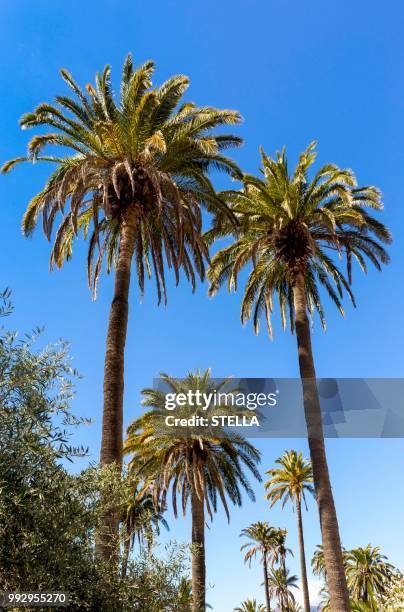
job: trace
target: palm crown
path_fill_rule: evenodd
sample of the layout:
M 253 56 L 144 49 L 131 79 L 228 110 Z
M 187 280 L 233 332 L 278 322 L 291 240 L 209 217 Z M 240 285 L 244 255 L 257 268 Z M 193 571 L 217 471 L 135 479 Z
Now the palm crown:
M 289 499 L 294 506 L 296 500 L 299 504 L 302 499 L 306 504 L 305 493 L 308 492 L 314 495 L 313 478 L 311 463 L 303 458 L 302 453 L 298 453 L 294 450 L 283 453 L 285 454 L 275 461 L 282 467 L 268 470 L 266 473 L 271 477 L 265 484 L 266 494 L 266 499 L 271 500 L 271 507 L 278 501 L 282 501 L 282 508 Z
M 241 546 L 241 551 L 246 550 L 244 558 L 244 562 L 249 564 L 251 567 L 251 561 L 255 558 L 257 554 L 260 554 L 262 561 L 267 560 L 270 554 L 273 555 L 278 543 L 278 529 L 270 526 L 267 521 L 263 522 L 259 521 L 240 531 L 240 537 L 248 537 L 248 541 Z
M 369 544 L 364 548 L 359 548 L 351 550 L 346 553 L 346 571 L 348 586 L 354 599 L 361 599 L 366 602 L 370 602 L 374 599 L 375 595 L 380 595 L 384 593 L 394 571 L 394 566 L 387 562 L 387 558 L 380 552 L 380 547 L 373 547 Z
M 177 516 L 177 495 L 180 494 L 183 513 L 185 513 L 187 502 L 192 491 L 205 503 L 210 518 L 216 512 L 218 497 L 221 501 L 229 519 L 229 512 L 226 496 L 236 505 L 242 505 L 241 489 L 245 490 L 251 500 L 256 499 L 244 471 L 245 466 L 256 479 L 262 480 L 255 464 L 260 460 L 259 451 L 241 436 L 230 432 L 205 429 L 201 432 L 194 428 L 186 435 L 163 425 L 167 412 L 165 406 L 165 392 L 154 389 L 143 389 L 143 406 L 151 408 L 129 426 L 124 452 L 133 456 L 129 464 L 129 470 L 146 480 L 146 486 L 152 481 L 156 502 L 164 506 L 166 502 L 166 497 L 171 485 L 174 514 Z M 165 374 L 159 376 L 171 393 L 185 393 L 189 390 L 199 390 L 204 393 L 212 393 L 220 388 L 209 381 L 210 370 L 203 372 L 191 373 L 183 380 L 175 379 Z M 190 408 L 185 406 L 183 411 L 190 413 Z M 222 384 L 226 384 L 227 378 Z
M 262 604 L 257 603 L 255 599 L 253 600 L 249 599 L 242 602 L 242 603 L 240 607 L 234 608 L 234 612 L 266 612 L 266 607 Z
M 237 225 L 232 224 L 223 214 L 217 214 L 213 227 L 207 234 L 208 241 L 221 237 L 232 236 L 234 240 L 214 256 L 208 275 L 211 284 L 210 293 L 214 294 L 226 280 L 229 290 L 236 289 L 239 272 L 247 263 L 252 262 L 253 268 L 249 275 L 242 303 L 241 318 L 243 323 L 252 317 L 257 333 L 261 315 L 265 313 L 268 330 L 272 336 L 271 317 L 274 293 L 278 295 L 283 327 L 289 317 L 292 332 L 294 328 L 293 284 L 298 273 L 304 274 L 308 308 L 311 313 L 316 309 L 325 328 L 325 318 L 318 287 L 323 286 L 343 314 L 341 300 L 344 289 L 354 303 L 354 298 L 350 289 L 352 257 L 356 259 L 365 272 L 367 258 L 378 268 L 389 259 L 382 243 L 389 243 L 391 238 L 387 229 L 367 211 L 368 207 L 380 211 L 382 205 L 379 191 L 373 187 L 358 187 L 353 171 L 331 164 L 323 165 L 311 180 L 308 173 L 316 158 L 314 141 L 301 155 L 293 173 L 289 173 L 285 149 L 273 159 L 261 150 L 263 178 L 258 178 L 248 174 L 243 177 L 244 188 L 239 191 L 226 191 L 221 194 L 239 221 Z M 347 279 L 337 266 L 332 253 L 345 256 L 347 264 Z
M 109 270 L 117 255 L 120 238 L 120 228 L 127 215 L 131 215 L 129 222 L 136 226 L 135 254 L 139 284 L 142 292 L 146 273 L 150 277 L 154 270 L 159 298 L 166 295 L 163 259 L 174 268 L 178 283 L 180 267 L 194 285 L 196 271 L 203 278 L 207 249 L 200 237 L 201 221 L 200 205 L 224 210 L 224 205 L 216 195 L 207 173 L 212 167 L 237 177 L 241 175 L 235 163 L 223 154 L 223 149 L 241 144 L 241 138 L 227 134 L 214 135 L 212 130 L 219 126 L 239 123 L 240 115 L 234 111 L 196 106 L 192 103 L 179 104 L 189 84 L 188 78 L 181 75 L 172 77 L 159 87 L 153 89 L 151 79 L 155 65 L 151 60 L 135 70 L 129 54 L 124 64 L 118 102 L 112 90 L 109 65 L 101 74 L 97 73 L 95 87 L 89 84 L 83 92 L 68 71 L 62 70 L 61 75 L 75 96 L 56 96 L 56 105 L 42 103 L 34 111 L 23 116 L 20 123 L 23 128 L 48 127 L 53 131 L 32 138 L 28 146 L 28 155 L 6 162 L 1 171 L 6 172 L 21 161 L 46 161 L 56 165 L 45 186 L 30 202 L 23 220 L 23 232 L 31 235 L 42 212 L 45 235 L 50 239 L 56 218 L 60 212 L 62 217 L 52 249 L 51 263 L 60 267 L 72 253 L 72 240 L 80 228 L 86 236 L 92 226 L 88 260 L 89 277 L 94 289 L 105 254 Z M 42 154 L 47 145 L 55 145 L 58 154 L 54 156 Z M 67 149 L 66 157 L 59 155 Z

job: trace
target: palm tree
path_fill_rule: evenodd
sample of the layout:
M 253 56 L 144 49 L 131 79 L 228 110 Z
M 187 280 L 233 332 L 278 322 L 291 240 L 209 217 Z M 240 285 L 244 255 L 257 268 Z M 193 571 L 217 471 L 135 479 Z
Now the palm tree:
M 257 554 L 261 554 L 261 562 L 263 566 L 265 595 L 267 612 L 271 611 L 270 602 L 270 596 L 268 582 L 268 568 L 270 557 L 274 555 L 275 548 L 278 543 L 277 537 L 278 535 L 278 530 L 271 526 L 266 522 L 257 522 L 242 530 L 240 536 L 247 537 L 249 541 L 241 546 L 241 550 L 248 549 L 243 560 L 251 566 L 251 561 Z
M 191 103 L 179 104 L 189 85 L 189 79 L 182 75 L 172 77 L 159 87 L 152 88 L 153 61 L 148 61 L 137 69 L 133 69 L 132 56 L 128 55 L 124 64 L 118 101 L 112 90 L 109 65 L 101 74 L 97 73 L 95 87 L 88 84 L 84 92 L 66 69 L 60 74 L 75 96 L 56 96 L 56 104 L 41 103 L 34 111 L 23 115 L 20 124 L 23 129 L 45 126 L 52 131 L 32 137 L 28 147 L 28 156 L 16 158 L 3 165 L 2 172 L 7 173 L 17 164 L 24 161 L 52 163 L 56 166 L 43 188 L 30 202 L 23 219 L 24 236 L 31 236 L 41 213 L 46 237 L 50 240 L 56 217 L 61 217 L 51 253 L 51 264 L 60 267 L 72 254 L 73 239 L 81 229 L 85 238 L 89 235 L 88 264 L 89 283 L 95 291 L 105 255 L 108 271 L 115 264 L 115 288 L 109 316 L 104 373 L 104 397 L 101 452 L 101 465 L 122 462 L 124 366 L 124 354 L 128 316 L 128 302 L 132 262 L 134 258 L 140 294 L 144 291 L 145 275 L 155 277 L 159 302 L 166 299 L 165 264 L 174 269 L 177 284 L 181 269 L 195 288 L 196 274 L 203 278 L 208 249 L 201 238 L 201 204 L 209 210 L 225 210 L 208 177 L 209 171 L 215 169 L 239 177 L 240 173 L 235 163 L 223 154 L 224 149 L 241 143 L 240 138 L 228 134 L 217 135 L 212 131 L 219 126 L 237 124 L 241 120 L 238 112 L 207 107 L 200 108 Z M 108 559 L 114 552 L 119 518 L 113 511 L 107 518 L 99 542 L 99 552 Z M 47 145 L 56 145 L 56 155 L 42 154 Z
M 185 516 L 188 500 L 191 504 L 192 528 L 192 578 L 193 612 L 205 612 L 206 571 L 205 564 L 205 510 L 212 520 L 220 499 L 229 521 L 230 516 L 227 498 L 235 505 L 240 506 L 242 502 L 241 489 L 245 490 L 250 499 L 256 498 L 244 472 L 245 466 L 257 480 L 261 479 L 256 465 L 260 458 L 260 452 L 241 436 L 218 428 L 195 428 L 180 431 L 164 424 L 167 416 L 165 391 L 158 389 L 144 389 L 142 402 L 149 410 L 130 425 L 124 451 L 132 456 L 129 463 L 129 470 L 135 476 L 146 480 L 146 487 L 152 486 L 156 506 L 165 505 L 168 492 L 172 487 L 172 503 L 175 517 L 178 513 L 177 495 L 181 497 L 182 512 Z M 190 373 L 185 379 L 177 380 L 165 374 L 159 376 L 168 393 L 183 394 L 188 398 L 188 392 L 198 390 L 202 393 L 213 393 L 226 385 L 228 380 L 224 380 L 218 385 L 210 381 L 210 371 Z M 186 403 L 176 412 L 176 416 L 193 414 L 195 410 L 194 402 L 188 399 Z
M 124 534 L 123 541 L 123 557 L 121 570 L 122 578 L 126 576 L 130 551 L 137 539 L 140 548 L 146 543 L 150 550 L 155 533 L 159 534 L 159 528 L 161 523 L 168 531 L 168 524 L 163 515 L 164 508 L 158 508 L 156 509 L 151 491 L 143 491 L 138 481 L 133 481 L 130 487 L 130 496 L 123 509 L 121 520 Z
M 307 492 L 314 494 L 312 469 L 311 463 L 303 458 L 302 453 L 298 453 L 294 450 L 283 453 L 284 455 L 275 461 L 282 467 L 268 470 L 266 473 L 271 477 L 265 484 L 265 488 L 267 492 L 266 499 L 271 500 L 271 507 L 278 501 L 282 501 L 283 508 L 288 500 L 292 503 L 293 509 L 296 509 L 299 543 L 302 586 L 305 612 L 310 612 L 310 605 L 305 555 L 302 516 L 301 511 L 301 504 L 303 499 L 307 509 L 305 494 Z
M 381 209 L 380 192 L 373 187 L 358 187 L 352 170 L 343 170 L 332 164 L 324 165 L 310 180 L 309 171 L 316 157 L 313 143 L 301 155 L 293 174 L 289 173 L 285 149 L 274 160 L 261 151 L 263 179 L 245 174 L 243 190 L 223 192 L 222 196 L 238 219 L 236 227 L 219 213 L 206 237 L 210 242 L 219 237 L 233 237 L 232 242 L 214 255 L 208 275 L 211 296 L 226 282 L 229 290 L 236 289 L 239 271 L 248 264 L 252 264 L 242 303 L 241 314 L 242 323 L 253 317 L 255 331 L 258 332 L 261 314 L 265 314 L 268 330 L 272 334 L 271 319 L 274 294 L 278 295 L 283 326 L 289 317 L 291 332 L 296 331 L 299 363 L 311 459 L 322 534 L 330 593 L 333 609 L 343 612 L 349 611 L 349 598 L 343 566 L 338 524 L 327 464 L 320 407 L 310 334 L 309 315 L 316 309 L 324 326 L 325 320 L 319 290 L 321 285 L 343 314 L 341 299 L 344 289 L 354 301 L 350 287 L 352 259 L 356 259 L 364 271 L 367 258 L 379 269 L 389 258 L 382 244 L 392 241 L 389 231 L 368 212 L 367 208 Z M 339 269 L 332 253 L 346 257 L 348 281 Z
M 346 555 L 346 571 L 348 586 L 353 600 L 362 602 L 377 609 L 376 598 L 385 594 L 387 588 L 394 575 L 394 566 L 387 562 L 387 556 L 380 554 L 380 547 L 373 547 L 369 544 L 364 548 L 358 548 L 348 551 Z
M 288 612 L 289 605 L 295 605 L 295 600 L 294 595 L 291 589 L 293 588 L 297 588 L 297 581 L 298 579 L 296 575 L 289 575 L 289 570 L 283 567 L 271 568 L 269 575 L 268 581 L 270 594 L 278 599 L 280 610 L 280 612 Z
M 255 599 L 253 600 L 249 599 L 242 602 L 242 603 L 240 607 L 234 608 L 234 612 L 265 612 L 265 606 L 262 604 L 258 604 Z
M 278 528 L 275 534 L 275 542 L 273 554 L 273 559 L 274 563 L 278 563 L 284 574 L 286 576 L 287 572 L 286 565 L 286 558 L 289 553 L 294 557 L 292 549 L 286 547 L 287 530 Z M 285 607 L 287 603 L 286 599 L 283 603 Z
M 344 568 L 347 578 L 348 587 L 351 599 L 351 608 L 359 611 L 360 609 L 378 612 L 378 601 L 385 596 L 387 590 L 397 574 L 394 566 L 387 562 L 385 556 L 380 553 L 380 547 L 372 548 L 369 544 L 366 548 L 359 548 L 347 551 L 343 549 Z M 324 554 L 321 545 L 317 547 L 312 559 L 312 570 L 315 575 L 326 577 Z M 324 588 L 324 610 L 331 610 L 328 591 Z

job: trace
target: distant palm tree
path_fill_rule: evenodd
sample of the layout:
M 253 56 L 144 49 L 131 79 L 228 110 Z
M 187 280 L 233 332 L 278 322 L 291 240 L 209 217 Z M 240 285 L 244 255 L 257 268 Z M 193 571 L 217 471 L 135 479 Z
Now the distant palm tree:
M 261 562 L 263 566 L 265 595 L 267 612 L 271 610 L 268 580 L 268 571 L 270 558 L 274 556 L 275 548 L 278 544 L 278 531 L 275 527 L 270 527 L 267 522 L 257 522 L 250 525 L 249 527 L 242 530 L 240 536 L 246 537 L 249 541 L 241 546 L 241 551 L 246 550 L 244 561 L 251 566 L 251 561 L 258 553 L 261 557 Z
M 346 571 L 348 586 L 353 600 L 376 606 L 376 598 L 385 594 L 390 582 L 394 576 L 395 569 L 393 565 L 387 562 L 387 556 L 380 554 L 380 547 L 373 547 L 369 544 L 364 548 L 358 548 L 348 551 L 346 555 Z
M 349 550 L 343 549 L 344 566 L 351 600 L 351 609 L 359 612 L 363 611 L 378 612 L 379 608 L 378 601 L 386 595 L 389 587 L 397 575 L 397 571 L 392 564 L 388 563 L 386 557 L 380 554 L 380 547 L 368 547 Z M 321 546 L 317 546 L 312 561 L 312 570 L 315 575 L 326 577 L 326 571 L 323 551 Z M 332 610 L 327 589 L 323 589 L 323 607 L 324 611 Z
M 192 428 L 188 433 L 165 426 L 167 411 L 165 407 L 166 393 L 160 390 L 143 389 L 142 405 L 150 409 L 129 426 L 124 451 L 131 455 L 129 470 L 134 476 L 145 480 L 147 488 L 152 486 L 156 506 L 165 506 L 168 492 L 172 487 L 172 501 L 175 517 L 178 511 L 176 495 L 180 495 L 182 511 L 185 515 L 188 499 L 191 503 L 192 525 L 192 578 L 193 612 L 205 612 L 206 573 L 205 562 L 205 510 L 212 520 L 220 499 L 229 520 L 230 515 L 226 496 L 235 505 L 240 506 L 242 502 L 241 489 L 245 490 L 250 499 L 256 499 L 243 469 L 248 469 L 256 479 L 261 480 L 256 464 L 260 459 L 260 453 L 255 447 L 239 435 L 219 429 Z M 165 374 L 159 376 L 170 393 L 178 394 L 198 390 L 202 393 L 214 393 L 227 383 L 227 378 L 217 385 L 210 381 L 210 370 L 192 373 L 182 380 L 175 379 Z M 182 414 L 192 414 L 196 406 L 187 402 L 182 408 Z
M 286 558 L 288 554 L 293 555 L 293 551 L 289 548 L 286 547 L 287 530 L 278 528 L 275 531 L 275 541 L 273 554 L 273 558 L 275 563 L 279 563 L 285 570 Z
M 379 191 L 373 187 L 358 187 L 352 170 L 343 170 L 332 164 L 325 165 L 310 179 L 309 172 L 316 158 L 313 142 L 301 155 L 294 171 L 290 174 L 285 149 L 273 159 L 261 151 L 263 178 L 245 174 L 243 190 L 222 192 L 222 196 L 238 219 L 238 225 L 232 225 L 223 214 L 218 214 L 206 238 L 210 242 L 223 237 L 232 238 L 232 242 L 217 252 L 212 260 L 208 275 L 211 284 L 210 291 L 211 296 L 225 283 L 230 291 L 237 288 L 239 272 L 246 266 L 252 266 L 242 301 L 241 318 L 243 323 L 253 317 L 255 331 L 258 332 L 261 315 L 265 314 L 268 331 L 272 334 L 270 317 L 274 307 L 274 294 L 278 296 L 283 325 L 289 319 L 292 332 L 296 330 L 299 363 L 308 436 L 325 556 L 332 607 L 339 612 L 349 612 L 349 596 L 344 572 L 338 524 L 326 458 L 321 412 L 312 349 L 309 316 L 316 309 L 324 326 L 325 320 L 319 290 L 321 285 L 343 314 L 341 299 L 344 290 L 354 299 L 350 288 L 352 259 L 356 259 L 364 271 L 367 258 L 379 269 L 389 258 L 382 244 L 391 242 L 391 235 L 382 223 L 369 214 L 367 208 L 382 209 Z M 340 272 L 333 254 L 346 258 L 348 279 Z
M 270 594 L 278 599 L 280 612 L 289 612 L 289 605 L 295 605 L 295 598 L 291 588 L 298 588 L 297 583 L 298 577 L 295 575 L 289 575 L 289 570 L 283 567 L 277 568 L 272 568 L 270 571 L 268 581 Z
M 101 451 L 101 464 L 121 463 L 123 434 L 124 353 L 128 318 L 128 302 L 132 262 L 134 258 L 140 294 L 144 291 L 145 275 L 150 278 L 154 273 L 159 303 L 162 296 L 166 299 L 165 264 L 174 269 L 177 284 L 181 268 L 194 289 L 197 275 L 203 278 L 208 250 L 201 236 L 202 221 L 201 208 L 225 210 L 225 206 L 216 195 L 208 176 L 210 169 L 223 171 L 240 178 L 240 172 L 234 162 L 223 154 L 224 149 L 241 143 L 240 138 L 228 134 L 216 135 L 214 128 L 240 123 L 239 112 L 196 106 L 190 102 L 179 106 L 190 80 L 183 75 L 171 77 L 159 87 L 153 89 L 151 80 L 155 64 L 150 60 L 134 71 L 131 54 L 124 63 L 119 99 L 113 94 L 109 65 L 96 78 L 95 88 L 89 84 L 83 92 L 67 70 L 60 72 L 75 97 L 56 96 L 56 105 L 43 103 L 20 119 L 22 128 L 47 127 L 51 132 L 34 136 L 28 146 L 28 156 L 8 161 L 1 170 L 5 173 L 22 161 L 42 161 L 56 165 L 44 187 L 30 202 L 23 219 L 23 233 L 30 237 L 42 213 L 44 232 L 50 241 L 57 216 L 61 216 L 51 255 L 51 264 L 60 267 L 72 254 L 73 237 L 82 229 L 85 238 L 89 235 L 88 276 L 94 292 L 105 255 L 108 271 L 115 264 L 115 288 L 109 316 L 104 375 L 104 400 Z M 119 516 L 112 510 L 107 517 L 98 541 L 98 551 L 107 558 L 114 554 Z M 43 154 L 43 149 L 49 145 L 56 146 L 56 155 Z
M 258 604 L 254 598 L 254 600 L 248 599 L 242 603 L 240 607 L 234 608 L 234 612 L 265 612 L 265 606 L 262 604 Z
M 275 535 L 275 544 L 274 548 L 273 559 L 274 563 L 278 563 L 283 572 L 285 577 L 287 573 L 286 564 L 286 558 L 288 554 L 294 556 L 291 549 L 286 547 L 287 530 L 278 528 Z M 283 603 L 286 611 L 287 599 Z
M 303 458 L 302 453 L 298 453 L 294 450 L 283 453 L 285 454 L 275 461 L 282 467 L 268 470 L 266 473 L 271 477 L 265 484 L 265 488 L 267 492 L 266 499 L 271 500 L 271 507 L 278 501 L 282 501 L 283 508 L 288 500 L 290 500 L 294 509 L 296 509 L 300 555 L 301 572 L 304 607 L 305 612 L 310 612 L 310 605 L 305 554 L 301 505 L 303 500 L 307 508 L 305 493 L 308 492 L 314 495 L 313 478 L 311 463 Z
M 156 509 L 151 491 L 146 491 L 142 490 L 139 482 L 134 481 L 130 489 L 130 496 L 123 509 L 121 520 L 123 527 L 123 557 L 121 571 L 122 577 L 126 576 L 130 551 L 133 547 L 136 539 L 141 548 L 145 542 L 150 549 L 155 533 L 159 534 L 159 526 L 162 525 L 168 530 L 168 524 L 163 515 L 163 508 Z

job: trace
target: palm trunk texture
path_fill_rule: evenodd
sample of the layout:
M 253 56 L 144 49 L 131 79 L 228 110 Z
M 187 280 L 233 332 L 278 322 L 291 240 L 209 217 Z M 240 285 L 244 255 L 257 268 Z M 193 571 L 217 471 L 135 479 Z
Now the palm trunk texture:
M 205 554 L 205 538 L 204 531 L 205 527 L 204 506 L 204 498 L 200 499 L 194 488 L 191 495 L 192 513 L 192 593 L 193 599 L 192 612 L 205 612 L 206 608 L 206 604 L 205 600 L 206 594 L 206 577 Z
M 303 598 L 304 608 L 304 612 L 310 612 L 310 605 L 306 563 L 303 530 L 303 526 L 301 508 L 301 501 L 299 498 L 296 503 L 297 517 L 298 534 L 300 557 L 301 574 L 302 584 Z
M 133 209 L 129 208 L 124 212 L 121 230 L 119 251 L 116 269 L 114 295 L 110 310 L 104 371 L 104 398 L 100 462 L 102 467 L 114 463 L 118 466 L 122 466 L 123 429 L 124 358 L 128 316 L 128 297 L 129 293 L 132 258 L 135 246 L 136 228 L 136 218 Z M 97 538 L 97 554 L 106 561 L 116 555 L 119 523 L 119 515 L 112 509 L 105 513 Z
M 349 597 L 344 570 L 342 552 L 337 518 L 327 463 L 325 448 L 320 405 L 316 381 L 307 308 L 304 273 L 299 272 L 294 279 L 293 292 L 297 341 L 300 373 L 302 381 L 305 414 L 308 433 L 308 439 L 313 470 L 314 482 L 319 512 L 328 586 L 330 597 L 330 605 L 332 612 L 350 612 Z
M 268 564 L 267 555 L 268 554 L 264 553 L 263 565 L 264 571 L 264 580 L 265 592 L 266 604 L 267 612 L 271 612 L 270 603 L 269 587 L 268 580 Z

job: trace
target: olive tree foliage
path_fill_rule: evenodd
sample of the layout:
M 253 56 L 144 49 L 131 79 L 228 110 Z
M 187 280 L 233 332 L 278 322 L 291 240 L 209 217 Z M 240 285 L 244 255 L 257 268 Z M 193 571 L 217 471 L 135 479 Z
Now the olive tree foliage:
M 4 328 L 0 329 L 0 590 L 66 591 L 70 593 L 70 610 L 99 610 L 115 612 L 130 610 L 173 611 L 178 609 L 177 602 L 180 582 L 187 576 L 188 550 L 172 543 L 163 554 L 154 549 L 136 552 L 129 562 L 124 580 L 94 557 L 94 535 L 103 510 L 102 493 L 107 489 L 111 505 L 117 502 L 123 505 L 128 497 L 128 482 L 116 477 L 112 468 L 102 469 L 92 465 L 81 471 L 67 469 L 69 462 L 86 455 L 86 449 L 71 444 L 76 427 L 85 423 L 86 419 L 74 417 L 70 409 L 77 374 L 71 366 L 67 344 L 62 343 L 38 349 L 40 330 L 22 337 Z M 0 316 L 10 314 L 9 292 L 1 295 Z

